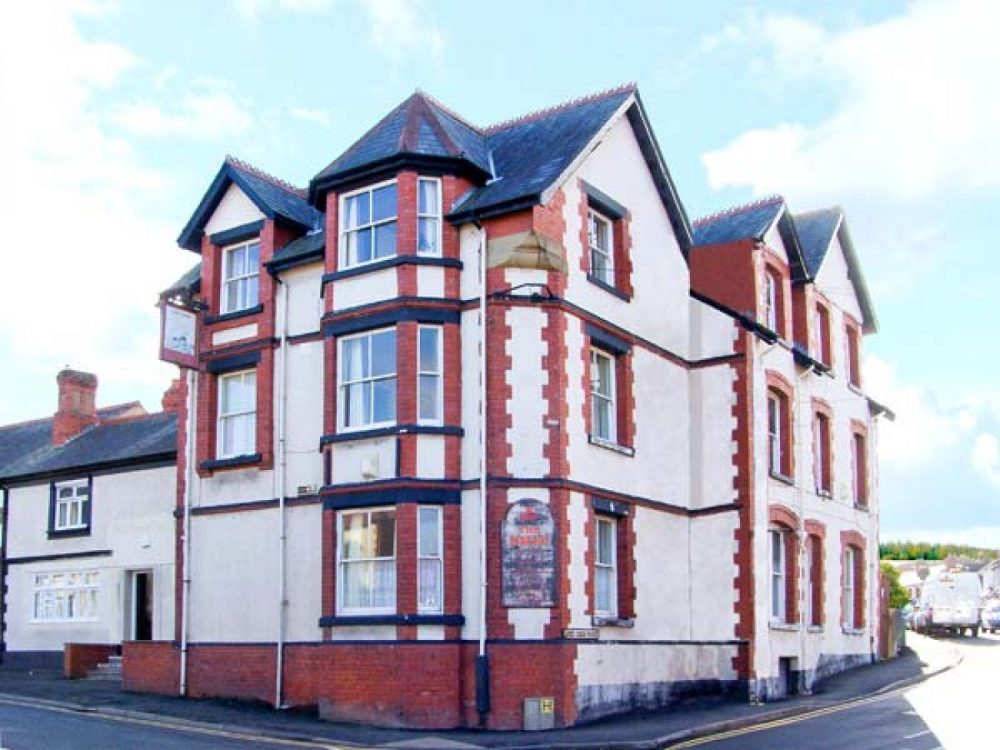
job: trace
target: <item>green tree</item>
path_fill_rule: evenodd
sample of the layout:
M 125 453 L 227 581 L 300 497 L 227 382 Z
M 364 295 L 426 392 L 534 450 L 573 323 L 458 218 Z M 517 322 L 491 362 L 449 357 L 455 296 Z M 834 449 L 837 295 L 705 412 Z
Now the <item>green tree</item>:
M 900 609 L 906 605 L 909 601 L 909 596 L 907 591 L 901 584 L 899 578 L 899 573 L 894 566 L 886 562 L 881 562 L 880 567 L 882 572 L 889 582 L 889 590 L 890 608 L 896 609 Z

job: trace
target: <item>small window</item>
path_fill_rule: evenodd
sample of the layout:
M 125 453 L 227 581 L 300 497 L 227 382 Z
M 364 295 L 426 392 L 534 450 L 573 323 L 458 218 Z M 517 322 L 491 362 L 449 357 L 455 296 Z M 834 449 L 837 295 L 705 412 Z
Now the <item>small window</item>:
M 342 201 L 341 226 L 341 258 L 343 267 L 347 268 L 395 256 L 397 252 L 397 186 L 395 181 L 356 192 L 344 197 Z
M 90 485 L 86 479 L 77 481 L 60 483 L 55 486 L 55 502 L 52 531 L 69 531 L 85 529 L 89 526 Z
M 765 271 L 765 288 L 764 313 L 765 325 L 772 331 L 776 333 L 780 333 L 779 327 L 780 315 L 780 281 L 777 275 L 771 270 Z
M 815 457 L 816 489 L 818 493 L 830 495 L 832 491 L 831 440 L 830 421 L 828 415 L 818 412 L 815 416 L 814 436 L 815 440 Z
M 591 348 L 591 371 L 590 375 L 591 385 L 592 429 L 595 437 L 611 442 L 616 442 L 617 420 L 615 374 L 615 358 L 601 349 Z
M 612 222 L 604 216 L 590 209 L 588 213 L 588 241 L 589 245 L 591 274 L 599 280 L 609 285 L 614 285 L 614 264 L 613 259 L 614 253 L 613 230 Z
M 830 319 L 829 310 L 824 306 L 819 304 L 816 306 L 817 338 L 817 359 L 822 363 L 828 366 L 832 365 L 831 354 L 831 340 Z
M 33 622 L 76 622 L 95 621 L 97 617 L 97 600 L 99 588 L 99 575 L 97 571 L 77 571 L 75 572 L 52 572 L 36 574 L 33 578 L 31 613 Z
M 865 436 L 859 433 L 854 433 L 853 438 L 853 479 L 855 504 L 860 507 L 866 507 L 868 503 L 867 486 L 867 453 Z
M 259 299 L 259 240 L 252 241 L 224 248 L 223 253 L 223 265 L 221 310 L 223 314 L 236 312 L 257 306 Z
M 807 621 L 812 627 L 821 626 L 823 622 L 823 603 L 822 599 L 823 585 L 823 561 L 822 538 L 817 535 L 809 535 L 807 547 L 808 563 L 808 590 L 806 598 L 806 604 L 808 608 Z
M 337 590 L 340 600 L 340 611 L 345 612 L 394 612 L 396 604 L 396 586 L 395 509 L 382 508 L 355 512 L 345 512 L 340 515 L 339 565 L 340 573 Z
M 441 183 L 439 179 L 433 178 L 418 178 L 418 197 L 417 214 L 418 218 L 417 245 L 417 253 L 423 255 L 441 255 Z
M 420 507 L 418 515 L 418 607 L 420 612 L 443 612 L 443 561 L 442 538 L 442 510 L 437 507 Z
M 617 617 L 617 535 L 616 522 L 613 518 L 598 517 L 596 523 L 596 550 L 594 566 L 595 586 L 595 614 L 608 617 Z
M 769 466 L 770 474 L 783 475 L 783 397 L 779 394 L 772 392 L 768 394 L 768 432 Z
M 394 424 L 396 419 L 396 329 L 388 329 L 341 339 L 339 349 L 340 372 L 339 391 L 340 427 L 346 430 L 352 430 Z
M 777 529 L 769 530 L 771 571 L 771 621 L 781 623 L 786 622 L 786 565 L 785 532 Z
M 856 625 L 856 612 L 855 608 L 856 600 L 856 575 L 855 571 L 856 559 L 856 550 L 849 546 L 844 549 L 843 564 L 843 621 L 845 626 L 851 628 Z
M 441 342 L 442 328 L 435 326 L 421 326 L 418 330 L 418 418 L 421 423 L 441 424 L 443 403 L 442 393 L 442 349 Z
M 218 380 L 218 397 L 217 454 L 219 458 L 225 458 L 253 454 L 255 450 L 256 436 L 256 370 L 249 370 L 222 375 Z
M 848 325 L 846 329 L 848 381 L 852 385 L 859 388 L 861 387 L 860 348 L 860 343 L 858 329 L 853 325 Z

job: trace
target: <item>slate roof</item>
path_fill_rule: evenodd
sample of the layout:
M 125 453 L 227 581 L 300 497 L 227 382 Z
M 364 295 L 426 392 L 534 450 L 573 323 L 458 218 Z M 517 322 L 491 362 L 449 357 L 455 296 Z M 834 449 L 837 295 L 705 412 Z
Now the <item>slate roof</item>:
M 835 207 L 807 212 L 794 215 L 794 222 L 799 235 L 807 271 L 811 279 L 815 277 L 838 230 L 844 214 L 841 209 Z
M 277 250 L 272 258 L 266 265 L 272 270 L 279 270 L 295 264 L 311 257 L 322 259 L 325 249 L 325 230 L 318 230 L 297 238 Z
M 201 271 L 202 265 L 200 261 L 176 281 L 161 293 L 161 298 L 168 298 L 180 294 L 186 296 L 192 296 L 200 291 Z
M 315 176 L 313 185 L 349 174 L 359 169 L 403 155 L 447 158 L 465 161 L 485 175 L 490 173 L 487 143 L 482 131 L 464 120 L 424 93 L 417 91 L 396 107 L 334 161 Z
M 103 419 L 110 419 L 84 431 L 60 447 L 51 445 L 52 418 L 0 427 L 0 480 L 72 470 L 81 470 L 103 464 L 161 458 L 172 458 L 176 455 L 177 427 L 176 415 L 172 413 L 160 413 L 117 419 L 111 418 L 126 407 L 133 408 L 135 403 L 97 411 Z
M 320 225 L 322 213 L 308 203 L 306 191 L 295 187 L 243 161 L 227 156 L 215 178 L 203 197 L 178 239 L 179 245 L 195 252 L 200 252 L 200 239 L 205 225 L 218 205 L 230 185 L 236 184 L 265 216 L 272 219 L 281 218 L 309 230 Z
M 762 240 L 785 206 L 784 200 L 776 195 L 755 203 L 737 207 L 709 216 L 697 219 L 692 224 L 694 246 L 700 246 L 726 243 L 745 239 Z

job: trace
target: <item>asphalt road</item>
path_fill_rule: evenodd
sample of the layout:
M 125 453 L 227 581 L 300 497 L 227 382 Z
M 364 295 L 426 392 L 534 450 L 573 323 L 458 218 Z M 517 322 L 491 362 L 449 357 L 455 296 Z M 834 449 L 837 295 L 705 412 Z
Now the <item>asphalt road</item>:
M 865 699 L 859 702 L 746 730 L 690 741 L 673 747 L 679 748 L 697 747 L 706 750 L 935 750 L 986 750 L 1000 747 L 1000 714 L 997 710 L 997 677 L 1000 673 L 1000 635 L 983 635 L 978 638 L 952 638 L 946 640 L 960 650 L 964 659 L 959 666 L 910 689 Z
M 246 750 L 253 748 L 260 750 L 288 750 L 292 748 L 319 748 L 324 746 L 312 743 L 289 741 L 262 741 L 228 732 L 216 732 L 185 730 L 169 724 L 103 717 L 56 708 L 40 708 L 0 701 L 0 750 Z

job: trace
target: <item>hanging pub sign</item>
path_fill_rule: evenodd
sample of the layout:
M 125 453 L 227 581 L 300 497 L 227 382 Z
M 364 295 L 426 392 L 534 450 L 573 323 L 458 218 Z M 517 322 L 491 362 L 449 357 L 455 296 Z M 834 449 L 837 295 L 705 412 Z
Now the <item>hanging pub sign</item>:
M 555 535 L 554 522 L 548 505 L 536 499 L 522 499 L 511 505 L 503 525 L 502 536 L 502 562 L 503 604 L 507 607 L 518 608 L 555 607 Z
M 160 360 L 188 368 L 197 368 L 196 344 L 197 340 L 197 317 L 196 312 L 165 301 L 160 304 L 161 312 L 161 335 Z

